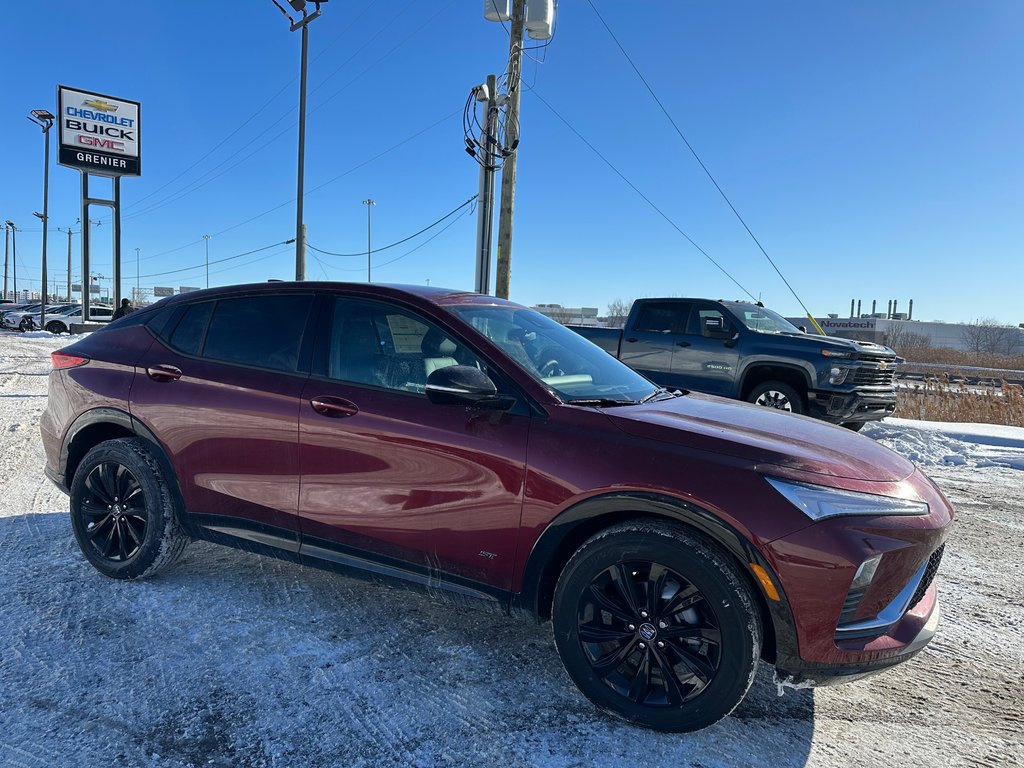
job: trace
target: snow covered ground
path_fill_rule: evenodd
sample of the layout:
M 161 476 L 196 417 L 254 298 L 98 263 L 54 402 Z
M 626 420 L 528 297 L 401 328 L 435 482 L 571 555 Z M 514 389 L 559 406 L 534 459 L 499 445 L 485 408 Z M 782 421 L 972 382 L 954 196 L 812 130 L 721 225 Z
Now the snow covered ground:
M 890 420 L 862 432 L 925 465 L 960 513 L 938 579 L 944 615 L 937 638 L 917 659 L 874 678 L 834 688 L 792 691 L 779 698 L 768 670 L 763 668 L 747 700 L 732 717 L 697 735 L 663 735 L 632 728 L 600 715 L 578 694 L 559 665 L 548 624 L 543 626 L 208 544 L 193 544 L 181 562 L 158 578 L 133 584 L 108 580 L 89 567 L 72 541 L 66 498 L 45 479 L 37 422 L 45 405 L 48 353 L 62 343 L 47 334 L 0 335 L 0 765 L 259 766 L 775 766 L 1007 766 L 1024 764 L 1024 501 L 1024 429 Z

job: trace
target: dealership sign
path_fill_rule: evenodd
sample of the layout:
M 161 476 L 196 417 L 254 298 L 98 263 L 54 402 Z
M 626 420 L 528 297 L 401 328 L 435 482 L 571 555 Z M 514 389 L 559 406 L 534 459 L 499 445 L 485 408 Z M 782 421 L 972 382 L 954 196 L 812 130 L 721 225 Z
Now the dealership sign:
M 140 103 L 58 85 L 59 143 L 58 163 L 89 173 L 108 176 L 140 176 Z

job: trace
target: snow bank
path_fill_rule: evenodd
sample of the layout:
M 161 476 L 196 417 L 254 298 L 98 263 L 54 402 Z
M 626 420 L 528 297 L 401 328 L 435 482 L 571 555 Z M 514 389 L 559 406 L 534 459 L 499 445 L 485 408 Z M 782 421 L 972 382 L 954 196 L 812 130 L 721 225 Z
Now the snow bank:
M 1024 471 L 1024 428 L 985 424 L 932 422 L 891 418 L 879 423 L 869 425 L 860 433 L 882 443 L 921 466 L 949 465 L 981 468 L 988 467 L 1004 467 Z

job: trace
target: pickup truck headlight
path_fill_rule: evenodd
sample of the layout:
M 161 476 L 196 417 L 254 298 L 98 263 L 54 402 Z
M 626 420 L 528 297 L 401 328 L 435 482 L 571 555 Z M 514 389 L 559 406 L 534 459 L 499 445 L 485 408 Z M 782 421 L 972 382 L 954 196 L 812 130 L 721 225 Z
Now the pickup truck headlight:
M 829 379 L 830 384 L 835 385 L 839 385 L 844 383 L 851 369 L 837 366 L 833 366 L 830 370 Z
M 924 515 L 929 513 L 928 503 L 889 497 L 848 491 L 808 484 L 787 481 L 765 476 L 766 481 L 789 501 L 803 512 L 811 519 L 816 521 L 833 517 L 848 516 Z

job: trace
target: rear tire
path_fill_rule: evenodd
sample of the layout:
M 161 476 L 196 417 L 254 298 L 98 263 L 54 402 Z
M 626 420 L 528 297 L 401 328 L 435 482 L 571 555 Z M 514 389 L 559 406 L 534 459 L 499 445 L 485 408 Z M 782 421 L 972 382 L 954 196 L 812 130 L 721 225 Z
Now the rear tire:
M 746 401 L 759 405 L 798 414 L 804 414 L 806 409 L 802 395 L 793 387 L 780 381 L 767 381 L 755 387 L 748 396 Z
M 113 578 L 134 579 L 149 576 L 174 563 L 180 556 L 189 540 L 178 522 L 179 505 L 160 465 L 146 442 L 138 438 L 123 438 L 100 443 L 87 453 L 77 468 L 71 485 L 70 510 L 73 530 L 77 541 L 87 560 L 100 572 Z
M 729 555 L 705 537 L 685 527 L 666 522 L 645 520 L 623 523 L 601 532 L 582 545 L 563 570 L 555 591 L 552 613 L 555 643 L 566 670 L 583 694 L 600 708 L 628 722 L 663 731 L 692 731 L 707 727 L 729 714 L 742 701 L 752 682 L 761 648 L 761 624 L 747 581 Z

